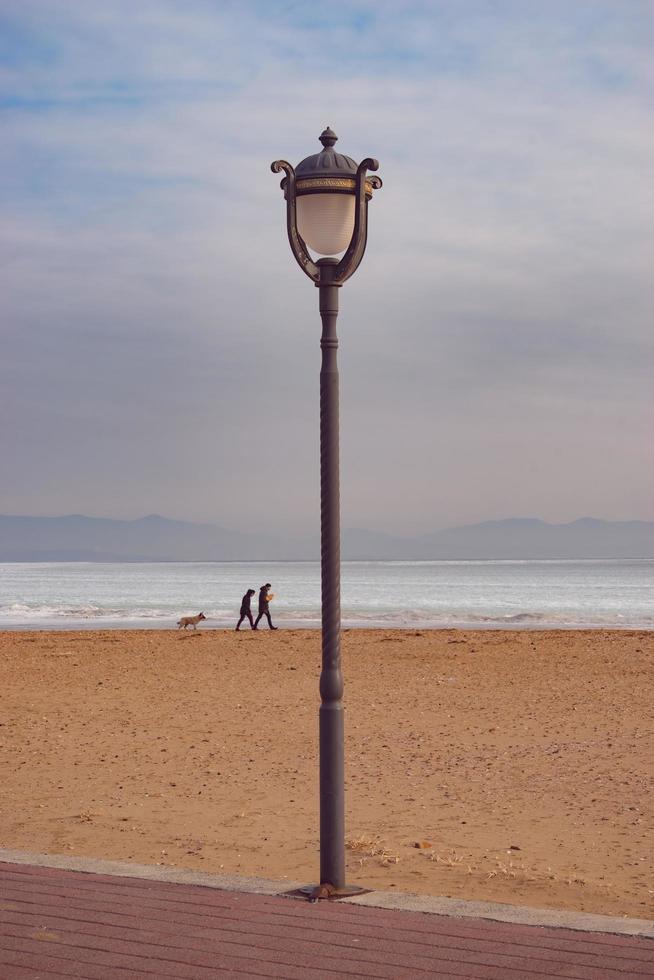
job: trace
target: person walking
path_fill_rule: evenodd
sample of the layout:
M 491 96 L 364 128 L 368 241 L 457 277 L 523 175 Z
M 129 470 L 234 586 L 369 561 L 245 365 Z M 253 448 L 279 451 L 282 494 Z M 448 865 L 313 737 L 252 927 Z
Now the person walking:
M 254 631 L 258 629 L 258 625 L 263 616 L 267 618 L 270 630 L 276 630 L 278 627 L 273 626 L 269 610 L 269 590 L 271 587 L 271 583 L 266 583 L 259 589 L 258 610 L 258 615 L 253 627 Z
M 246 617 L 249 621 L 251 628 L 254 628 L 253 619 L 250 606 L 252 596 L 256 595 L 254 589 L 248 589 L 246 593 L 242 598 L 240 610 L 240 617 L 236 627 L 236 631 L 240 630 L 241 624 Z

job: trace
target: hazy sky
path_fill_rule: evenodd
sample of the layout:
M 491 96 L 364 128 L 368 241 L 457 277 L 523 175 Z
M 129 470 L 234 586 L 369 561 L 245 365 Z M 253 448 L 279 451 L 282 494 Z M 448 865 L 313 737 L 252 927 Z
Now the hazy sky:
M 384 185 L 370 206 L 369 244 L 363 263 L 339 296 L 343 524 L 407 534 L 491 518 L 534 516 L 557 522 L 584 516 L 654 519 L 651 439 L 653 428 L 652 260 L 654 255 L 654 3 L 649 0 L 355 0 L 325 4 L 244 0 L 0 0 L 0 154 L 1 454 L 0 513 L 53 515 L 72 512 L 128 518 L 153 512 L 232 527 L 311 532 L 318 521 L 318 422 L 319 322 L 316 290 L 295 264 L 286 241 L 283 198 L 269 162 L 281 156 L 295 163 L 320 149 L 316 138 L 327 123 L 337 132 L 342 153 L 378 157 Z

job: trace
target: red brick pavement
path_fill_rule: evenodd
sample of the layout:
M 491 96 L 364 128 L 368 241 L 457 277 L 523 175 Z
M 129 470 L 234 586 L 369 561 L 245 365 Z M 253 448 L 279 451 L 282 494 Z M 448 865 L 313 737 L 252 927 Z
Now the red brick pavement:
M 187 885 L 69 871 L 36 866 L 0 863 L 0 979 L 5 980 L 67 977 L 130 980 L 160 978 L 269 977 L 314 980 L 332 978 L 465 978 L 479 980 L 544 980 L 549 977 L 576 980 L 638 980 L 654 977 L 654 941 L 645 938 L 584 932 L 322 902 L 313 904 L 284 897 L 269 897 Z

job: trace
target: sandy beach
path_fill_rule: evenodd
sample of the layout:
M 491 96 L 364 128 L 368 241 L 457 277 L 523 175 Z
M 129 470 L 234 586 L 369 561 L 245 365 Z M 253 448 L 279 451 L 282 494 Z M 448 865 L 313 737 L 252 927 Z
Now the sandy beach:
M 346 716 L 348 879 L 371 887 L 654 919 L 654 879 L 651 854 L 654 775 L 654 633 L 631 631 L 345 631 L 343 635 Z M 315 882 L 318 868 L 317 725 L 320 635 L 317 631 L 231 632 L 199 628 L 197 632 L 155 631 L 0 632 L 0 780 L 0 846 Z

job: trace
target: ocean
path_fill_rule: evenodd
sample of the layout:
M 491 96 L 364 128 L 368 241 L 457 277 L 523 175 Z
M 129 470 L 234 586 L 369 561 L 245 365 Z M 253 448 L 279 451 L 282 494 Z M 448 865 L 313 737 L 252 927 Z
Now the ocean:
M 342 564 L 342 618 L 344 628 L 625 628 L 654 629 L 654 560 L 569 561 L 350 561 Z M 281 627 L 312 628 L 320 627 L 320 567 L 318 562 L 178 563 L 10 563 L 0 564 L 0 629 L 171 628 L 179 616 L 205 611 L 208 627 L 233 627 L 238 617 L 241 595 L 250 587 L 256 589 L 270 581 L 275 598 L 271 604 L 272 620 Z

